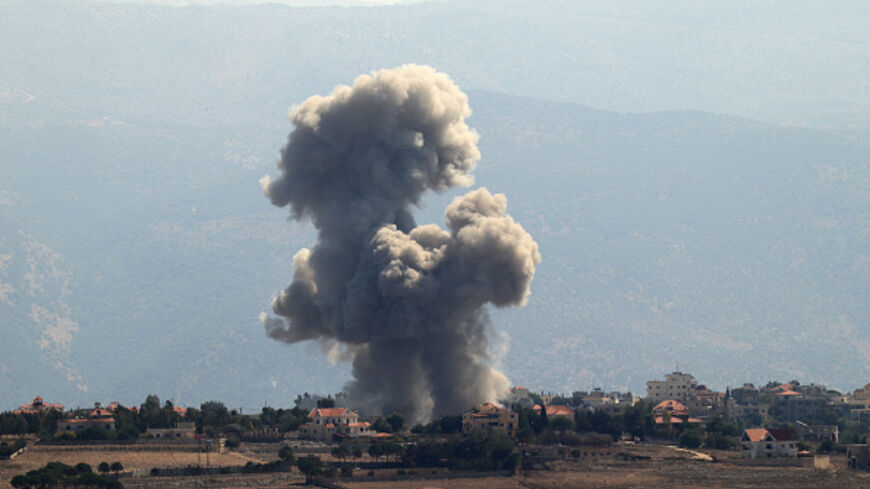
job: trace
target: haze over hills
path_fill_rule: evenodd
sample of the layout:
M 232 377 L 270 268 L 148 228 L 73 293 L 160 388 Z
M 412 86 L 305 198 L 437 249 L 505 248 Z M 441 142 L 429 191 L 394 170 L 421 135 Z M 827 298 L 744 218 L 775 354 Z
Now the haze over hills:
M 643 2 L 624 2 L 624 8 L 553 2 L 550 10 L 519 2 L 436 3 L 379 8 L 203 7 L 12 2 L 0 5 L 0 36 L 0 233 L 0 384 L 5 410 L 38 394 L 72 405 L 113 398 L 132 404 L 150 392 L 188 404 L 214 398 L 252 409 L 261 401 L 286 405 L 300 391 L 335 392 L 349 377 L 347 365 L 330 365 L 316 345 L 288 347 L 267 339 L 256 317 L 290 277 L 292 254 L 315 241 L 311 226 L 291 222 L 263 198 L 256 181 L 272 167 L 290 127 L 284 116 L 287 106 L 373 69 L 414 61 L 446 70 L 468 92 L 483 156 L 475 184 L 509 196 L 509 212 L 539 241 L 542 257 L 526 309 L 493 311 L 500 366 L 514 382 L 557 391 L 601 386 L 642 391 L 644 382 L 679 365 L 715 387 L 746 381 L 798 378 L 852 390 L 870 378 L 870 174 L 867 34 L 858 28 L 866 7 L 857 3 L 820 11 L 739 5 L 733 16 L 712 5 L 695 12 L 673 8 L 657 11 Z M 417 221 L 443 223 L 442 208 L 459 191 L 425 198 Z M 768 122 L 684 109 L 735 114 Z

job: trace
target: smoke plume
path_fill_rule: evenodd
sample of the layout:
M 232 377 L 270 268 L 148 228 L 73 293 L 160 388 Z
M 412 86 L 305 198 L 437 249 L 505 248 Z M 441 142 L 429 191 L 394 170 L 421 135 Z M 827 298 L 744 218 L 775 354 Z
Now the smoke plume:
M 494 399 L 508 387 L 505 376 L 488 365 L 486 302 L 499 307 L 524 305 L 539 256 L 536 241 L 506 213 L 506 197 L 480 188 L 455 199 L 446 210 L 447 231 L 434 224 L 417 226 L 410 210 L 427 190 L 438 192 L 474 182 L 468 174 L 480 159 L 477 134 L 464 123 L 471 113 L 466 95 L 444 74 L 425 66 L 409 65 L 357 77 L 352 86 L 338 86 L 332 95 L 311 97 L 290 112 L 293 129 L 281 153 L 279 179 L 262 178 L 263 191 L 275 206 L 289 206 L 294 219 L 310 218 L 318 232 L 318 243 L 295 254 L 293 281 L 271 304 L 275 316 L 261 315 L 269 337 L 289 343 L 315 339 L 352 362 L 354 380 L 347 385 L 348 398 L 372 413 L 399 411 L 416 420 L 463 411 L 476 403 Z

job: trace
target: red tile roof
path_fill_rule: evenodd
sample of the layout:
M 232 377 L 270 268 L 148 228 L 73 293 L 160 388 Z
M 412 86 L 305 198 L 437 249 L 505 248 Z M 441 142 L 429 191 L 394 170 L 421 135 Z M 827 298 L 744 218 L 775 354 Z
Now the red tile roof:
M 768 433 L 767 429 L 759 428 L 751 428 L 745 430 L 745 436 L 752 442 L 758 442 L 763 441 L 767 437 Z
M 746 429 L 744 435 L 752 442 L 759 442 L 765 440 L 769 434 L 775 441 L 790 441 L 795 439 L 795 433 L 793 429 L 789 428 L 773 429 L 755 428 L 753 429 Z
M 308 416 L 309 418 L 322 417 L 339 417 L 343 415 L 347 412 L 347 408 L 340 407 L 338 408 L 313 408 Z
M 689 410 L 686 406 L 679 402 L 675 400 L 667 400 L 661 402 L 654 407 L 652 411 L 656 414 L 660 414 L 666 411 L 674 415 L 689 415 Z
M 548 417 L 553 416 L 567 416 L 574 417 L 574 411 L 567 406 L 557 405 L 546 405 L 546 413 Z M 537 408 L 535 411 L 540 412 L 541 408 L 536 404 Z
M 93 418 L 112 417 L 113 416 L 111 412 L 107 410 L 100 408 L 99 408 L 92 411 L 89 416 Z
M 798 396 L 802 395 L 798 392 L 791 390 L 784 390 L 775 394 L 778 396 Z

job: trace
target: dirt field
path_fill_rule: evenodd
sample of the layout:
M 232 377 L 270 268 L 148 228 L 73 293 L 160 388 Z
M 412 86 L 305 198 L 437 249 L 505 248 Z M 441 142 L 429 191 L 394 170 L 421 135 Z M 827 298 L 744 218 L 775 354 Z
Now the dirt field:
M 491 478 L 414 481 L 378 482 L 338 482 L 348 489 L 379 489 L 383 488 L 388 489 L 396 488 L 409 489 L 525 489 L 527 486 L 522 485 L 520 478 L 491 477 Z
M 95 469 L 103 461 L 110 463 L 117 461 L 121 462 L 126 471 L 148 471 L 155 467 L 161 468 L 182 467 L 193 465 L 206 465 L 206 455 L 193 452 L 173 451 L 115 451 L 103 449 L 83 450 L 71 450 L 65 447 L 36 446 L 30 448 L 23 454 L 13 460 L 0 461 L 0 488 L 5 489 L 10 488 L 9 480 L 16 475 L 40 468 L 50 461 L 57 461 L 70 465 L 74 465 L 80 462 L 88 463 Z M 249 454 L 230 453 L 222 454 L 210 453 L 207 458 L 210 466 L 235 466 L 244 465 L 250 461 L 261 462 L 264 461 Z
M 357 481 L 335 480 L 339 485 L 351 489 L 642 489 L 870 489 L 870 472 L 846 471 L 842 457 L 832 457 L 833 470 L 823 470 L 791 466 L 784 467 L 738 466 L 739 453 L 702 451 L 716 461 L 699 460 L 695 454 L 657 445 L 626 446 L 614 447 L 611 452 L 649 458 L 633 461 L 616 458 L 604 458 L 554 463 L 551 471 L 531 471 L 519 476 L 436 480 L 368 481 L 360 470 Z M 95 466 L 102 461 L 119 461 L 131 470 L 149 470 L 153 467 L 180 467 L 197 464 L 197 454 L 189 452 L 127 452 L 96 450 L 75 451 L 38 447 L 15 460 L 0 462 L 0 488 L 9 488 L 8 481 L 13 475 L 37 468 L 52 460 L 73 464 L 83 461 Z M 242 474 L 199 477 L 147 477 L 122 479 L 127 489 L 190 489 L 204 487 L 215 489 L 279 489 L 301 481 L 301 476 L 291 473 L 271 474 Z M 269 459 L 268 450 L 246 450 L 242 453 L 210 454 L 211 465 L 243 465 L 253 458 Z
M 144 478 L 138 479 L 134 478 L 124 479 L 123 482 L 125 489 L 194 489 L 198 488 L 221 489 L 287 489 L 293 484 L 298 484 L 304 482 L 304 478 L 296 474 L 280 473 L 276 474 L 267 474 L 227 475 L 200 477 L 174 477 Z

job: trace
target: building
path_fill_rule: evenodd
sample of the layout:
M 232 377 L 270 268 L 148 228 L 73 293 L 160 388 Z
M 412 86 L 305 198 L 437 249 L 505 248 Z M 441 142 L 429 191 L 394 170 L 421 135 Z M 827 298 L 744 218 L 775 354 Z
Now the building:
M 375 434 L 369 422 L 359 422 L 359 414 L 342 407 L 335 408 L 313 408 L 308 416 L 311 421 L 300 426 L 300 433 L 302 438 L 327 442 L 343 438 L 354 438 L 364 436 L 371 436 Z
M 59 412 L 64 412 L 64 405 L 53 403 L 46 403 L 40 396 L 36 396 L 31 403 L 24 404 L 20 405 L 18 409 L 13 411 L 13 414 L 28 414 L 37 413 L 54 409 Z
M 870 470 L 870 445 L 864 444 L 862 445 L 848 445 L 846 453 L 848 469 Z
M 759 402 L 759 391 L 752 383 L 744 383 L 742 387 L 727 390 L 726 397 L 734 400 L 736 404 L 745 405 L 757 405 Z
M 525 386 L 513 386 L 501 401 L 508 406 L 517 405 L 524 408 L 530 408 L 534 403 L 531 393 Z
M 685 423 L 690 424 L 703 424 L 702 420 L 691 417 L 689 408 L 683 404 L 675 400 L 667 400 L 661 402 L 655 406 L 652 410 L 654 420 L 657 425 L 666 425 L 669 423 L 672 425 L 681 425 Z
M 799 441 L 808 441 L 819 442 L 828 440 L 835 443 L 839 442 L 839 429 L 838 425 L 810 425 L 801 421 L 796 421 L 795 426 Z
M 517 413 L 504 408 L 499 407 L 491 403 L 484 403 L 464 413 L 462 417 L 462 430 L 464 433 L 479 432 L 489 432 L 500 431 L 506 433 L 511 436 L 515 436 L 518 425 L 518 420 Z
M 870 399 L 864 399 L 854 398 L 845 400 L 847 415 L 851 420 L 857 422 L 870 423 Z
M 175 427 L 169 428 L 147 428 L 145 435 L 146 439 L 153 440 L 158 440 L 168 442 L 195 442 L 199 439 L 196 434 L 196 427 L 195 422 L 178 422 Z
M 775 394 L 773 404 L 771 408 L 771 415 L 777 419 L 784 421 L 810 420 L 815 420 L 823 417 L 830 408 L 827 398 L 821 397 L 806 397 L 798 392 L 791 390 L 784 390 Z
M 85 417 L 57 420 L 57 433 L 73 432 L 76 433 L 92 428 L 108 431 L 113 431 L 115 428 L 115 421 L 112 413 L 102 408 L 96 408 Z
M 646 400 L 650 403 L 656 404 L 669 399 L 674 400 L 686 401 L 694 399 L 697 382 L 691 374 L 676 371 L 666 375 L 666 380 L 662 381 L 653 380 L 647 382 L 647 393 Z
M 740 418 L 754 418 L 755 422 L 762 424 L 767 423 L 770 419 L 769 409 L 767 405 L 761 404 L 739 404 L 733 399 L 727 399 L 725 407 L 726 414 L 726 418 L 732 422 Z
M 749 458 L 797 457 L 797 443 L 794 430 L 789 428 L 785 429 L 774 429 L 754 428 L 745 430 L 741 438 L 742 458 Z
M 546 414 L 548 418 L 559 417 L 565 417 L 573 421 L 575 412 L 574 410 L 567 406 L 557 405 L 548 405 L 544 408 L 546 409 Z M 536 403 L 532 408 L 534 412 L 540 415 L 542 407 Z
M 704 385 L 696 385 L 693 395 L 688 398 L 684 402 L 694 416 L 704 416 L 708 417 L 718 415 L 723 413 L 725 409 L 725 402 L 726 394 L 714 391 L 708 388 Z

